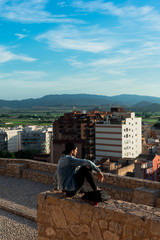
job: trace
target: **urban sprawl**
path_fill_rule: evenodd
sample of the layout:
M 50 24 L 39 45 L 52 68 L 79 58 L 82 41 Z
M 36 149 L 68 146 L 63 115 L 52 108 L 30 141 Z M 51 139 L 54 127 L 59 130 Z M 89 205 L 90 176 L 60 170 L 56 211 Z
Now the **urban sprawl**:
M 75 143 L 78 147 L 78 158 L 83 158 L 92 160 L 105 172 L 116 174 L 123 176 L 128 176 L 156 181 L 160 181 L 160 147 L 159 143 L 160 135 L 160 130 L 152 129 L 150 125 L 143 123 L 141 117 L 136 117 L 134 112 L 126 111 L 122 108 L 111 108 L 110 112 L 98 111 L 92 111 L 88 112 L 84 111 L 75 111 L 66 113 L 53 122 L 53 126 L 19 126 L 13 128 L 9 127 L 0 128 L 0 152 L 7 151 L 14 153 L 20 151 L 35 151 L 40 155 L 36 155 L 34 159 L 53 163 L 57 163 L 64 149 L 66 142 L 70 141 Z

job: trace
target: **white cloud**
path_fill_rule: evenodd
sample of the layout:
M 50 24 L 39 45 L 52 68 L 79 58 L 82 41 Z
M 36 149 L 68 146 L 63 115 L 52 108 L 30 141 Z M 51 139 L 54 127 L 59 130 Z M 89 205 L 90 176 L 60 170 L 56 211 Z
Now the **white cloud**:
M 129 5 L 124 7 L 120 7 L 116 6 L 113 2 L 106 2 L 102 0 L 96 0 L 94 1 L 73 1 L 71 5 L 74 7 L 79 9 L 83 11 L 92 12 L 99 12 L 105 14 L 110 14 L 118 16 L 134 16 L 145 15 L 151 12 L 152 12 L 153 8 L 149 6 L 140 7 L 136 7 L 132 5 Z
M 125 3 L 116 4 L 111 1 L 98 0 L 88 1 L 84 1 L 79 0 L 75 1 L 72 1 L 71 6 L 75 8 L 78 12 L 78 10 L 87 14 L 96 12 L 97 13 L 105 15 L 110 15 L 117 16 L 121 22 L 122 20 L 124 25 L 130 24 L 133 25 L 137 23 L 140 25 L 136 25 L 138 29 L 139 28 L 145 28 L 150 30 L 151 31 L 160 31 L 160 23 L 159 25 L 160 19 L 160 14 L 157 9 L 154 5 L 154 0 L 153 2 L 150 6 L 146 4 L 145 0 L 142 7 L 141 7 L 131 4 L 125 2 Z
M 57 5 L 61 7 L 63 7 L 68 6 L 65 1 L 60 1 L 62 2 L 58 2 Z
M 72 57 L 71 57 L 65 60 L 70 64 L 70 65 L 76 67 L 81 68 L 85 66 L 85 64 L 83 62 L 79 61 L 78 61 L 76 56 Z
M 103 31 L 102 30 L 97 28 L 97 26 L 87 27 L 85 27 L 77 29 L 73 26 L 69 25 L 70 26 L 64 26 L 60 28 L 57 30 L 52 30 L 40 35 L 35 39 L 37 40 L 41 40 L 46 39 L 47 42 L 52 50 L 66 49 L 73 50 L 77 50 L 81 51 L 88 52 L 96 53 L 112 49 L 114 45 L 118 44 L 113 39 L 109 41 L 110 40 L 106 40 L 105 35 L 107 35 L 107 32 Z M 94 27 L 95 31 L 92 31 Z
M 15 79 L 22 81 L 34 81 L 38 79 L 39 80 L 43 79 L 44 81 L 44 77 L 47 77 L 48 75 L 49 74 L 43 71 L 31 71 L 27 70 L 29 71 L 15 71 L 8 73 L 1 73 L 0 76 L 0 80 L 6 80 L 10 81 L 12 79 L 17 80 Z
M 4 63 L 12 60 L 19 60 L 29 62 L 35 61 L 37 59 L 29 57 L 28 56 L 15 54 L 9 51 L 6 47 L 2 46 L 0 46 L 0 63 Z
M 96 66 L 103 67 L 111 65 L 124 64 L 126 62 L 130 61 L 134 59 L 134 57 L 130 57 L 122 58 L 124 57 L 120 57 L 116 58 L 107 58 L 95 60 L 88 65 L 92 66 Z
M 22 1 L 16 0 L 6 0 L 0 2 L 0 14 L 1 18 L 3 18 L 7 19 L 11 21 L 19 22 L 34 23 L 55 23 L 74 22 L 83 22 L 83 21 L 75 19 L 69 18 L 62 14 L 60 15 L 53 15 L 49 12 L 45 10 L 46 5 L 48 2 L 48 0 L 26 0 Z
M 41 81 L 41 79 L 45 80 L 43 79 L 49 75 L 45 72 L 41 71 L 15 71 L 11 74 L 15 77 L 14 78 L 25 81 L 32 81 L 37 79 L 37 80 Z
M 18 39 L 22 39 L 28 36 L 29 35 L 24 34 L 16 33 L 15 34 L 16 37 L 17 35 Z

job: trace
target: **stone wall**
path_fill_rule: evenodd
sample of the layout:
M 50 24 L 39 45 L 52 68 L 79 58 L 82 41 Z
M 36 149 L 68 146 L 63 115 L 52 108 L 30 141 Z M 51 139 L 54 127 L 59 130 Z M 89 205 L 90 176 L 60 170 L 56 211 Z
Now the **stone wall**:
M 133 171 L 135 167 L 135 165 L 134 164 L 130 164 L 130 165 L 123 167 L 117 170 L 117 174 L 121 176 L 125 176 L 127 172 L 133 172 Z
M 49 184 L 54 184 L 54 177 L 57 166 L 58 165 L 48 163 L 31 160 L 25 159 L 6 159 L 1 158 L 0 161 L 0 174 L 18 178 L 23 178 L 28 179 L 34 181 L 41 182 Z
M 106 204 L 102 203 L 98 204 L 98 206 L 92 206 L 80 199 L 69 199 L 65 198 L 59 193 L 54 193 L 46 192 L 38 195 L 38 240 L 109 240 L 160 240 L 160 211 L 151 207 L 124 202 L 123 201 L 109 200 Z
M 130 177 L 119 176 L 114 174 L 106 173 L 104 173 L 104 183 L 101 185 L 110 185 L 118 187 L 126 188 L 130 188 L 132 190 L 139 187 L 145 187 L 155 189 L 160 189 L 160 183 L 148 180 L 141 179 Z M 14 165 L 10 165 L 10 168 L 15 166 L 14 164 L 27 164 L 24 168 L 32 169 L 33 170 L 42 172 L 55 173 L 57 165 L 55 164 L 48 163 L 25 159 L 12 159 L 0 158 L 0 167 L 2 168 L 7 167 L 8 164 L 12 164 Z M 16 178 L 16 173 L 15 176 Z
M 113 174 L 108 173 L 104 173 L 104 183 L 98 183 L 100 188 L 107 191 L 112 198 L 130 202 L 147 204 L 153 206 L 160 207 L 160 183 L 147 180 L 140 179 L 129 177 L 120 176 Z M 24 159 L 0 159 L 0 174 L 7 175 L 7 176 L 23 178 L 31 180 L 45 183 L 54 185 L 54 177 L 57 166 L 56 164 L 47 163 Z M 95 172 L 95 178 L 98 176 Z

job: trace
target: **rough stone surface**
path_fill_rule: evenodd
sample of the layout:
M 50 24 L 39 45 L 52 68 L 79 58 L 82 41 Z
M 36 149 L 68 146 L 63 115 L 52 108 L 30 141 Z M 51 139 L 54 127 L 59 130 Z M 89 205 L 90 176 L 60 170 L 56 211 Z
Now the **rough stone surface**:
M 41 218 L 38 217 L 38 234 L 40 239 L 43 238 L 46 240 L 54 239 L 59 240 L 81 240 L 85 239 L 90 240 L 152 240 L 160 240 L 160 210 L 149 206 L 135 204 L 111 199 L 105 203 L 99 203 L 98 206 L 93 206 L 83 201 L 79 196 L 76 198 L 65 198 L 63 194 L 59 192 L 52 193 L 46 192 L 38 195 L 39 203 L 42 199 L 42 204 L 39 210 L 38 207 L 38 214 Z M 46 221 L 45 216 L 43 219 L 43 205 L 45 209 L 45 205 L 47 205 L 48 211 L 47 216 L 50 221 Z M 52 197 L 54 201 L 50 201 Z

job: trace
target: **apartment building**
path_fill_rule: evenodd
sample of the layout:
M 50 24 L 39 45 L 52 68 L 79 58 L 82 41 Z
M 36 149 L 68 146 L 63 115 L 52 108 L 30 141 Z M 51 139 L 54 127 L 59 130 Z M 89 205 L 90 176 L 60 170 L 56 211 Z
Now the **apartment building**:
M 52 152 L 51 161 L 55 163 L 57 163 L 64 149 L 66 142 L 71 141 L 77 144 L 78 148 L 78 153 L 77 157 L 82 158 L 90 159 L 91 160 L 95 159 L 95 123 L 98 121 L 105 121 L 106 119 L 107 112 L 92 111 L 87 113 L 85 112 L 74 111 L 69 113 L 65 113 L 64 116 L 62 116 L 53 123 L 53 131 Z
M 7 134 L 3 132 L 0 132 L 0 151 L 8 150 L 7 149 Z
M 97 123 L 95 127 L 95 140 L 96 156 L 96 160 L 99 160 L 103 158 L 108 158 L 113 160 L 117 160 L 121 158 L 128 158 L 126 159 L 136 158 L 142 151 L 142 137 L 141 118 L 139 118 L 135 117 L 135 113 L 134 112 L 130 112 L 116 111 L 116 109 L 112 109 L 112 111 L 114 110 L 117 112 L 113 112 L 112 116 L 105 122 L 101 123 Z
M 38 152 L 47 154 L 50 153 L 50 137 L 48 131 L 43 131 L 39 130 L 35 131 L 28 131 L 24 130 L 21 134 L 21 149 L 24 150 L 33 150 L 38 151 Z
M 23 130 L 17 129 L 8 129 L 6 130 L 5 131 L 6 135 L 7 134 L 8 147 L 8 151 L 12 152 L 16 152 L 20 150 L 21 146 L 20 145 L 20 132 Z
M 0 149 L 4 149 L 9 151 L 12 152 L 16 152 L 22 150 L 28 150 L 30 149 L 35 150 L 41 153 L 48 154 L 50 153 L 51 149 L 51 139 L 53 132 L 52 126 L 41 126 L 34 125 L 30 126 L 26 126 L 26 127 L 19 126 L 15 128 L 1 128 L 0 131 L 0 145 L 1 145 Z

